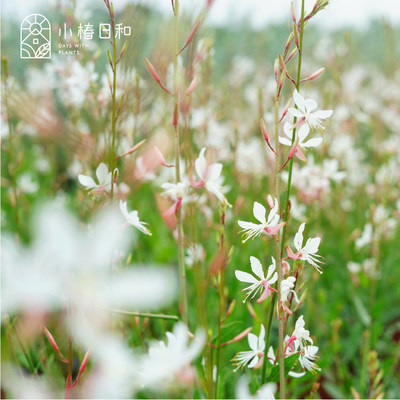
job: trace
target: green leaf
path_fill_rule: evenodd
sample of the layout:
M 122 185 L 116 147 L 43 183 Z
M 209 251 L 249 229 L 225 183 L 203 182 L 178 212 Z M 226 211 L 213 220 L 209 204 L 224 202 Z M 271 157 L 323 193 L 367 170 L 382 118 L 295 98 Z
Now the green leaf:
M 289 356 L 284 359 L 285 372 L 285 376 L 288 376 L 288 374 L 296 364 L 298 360 L 298 353 Z M 279 366 L 278 364 L 273 367 L 272 368 L 270 374 L 266 377 L 266 382 L 278 382 L 279 380 Z

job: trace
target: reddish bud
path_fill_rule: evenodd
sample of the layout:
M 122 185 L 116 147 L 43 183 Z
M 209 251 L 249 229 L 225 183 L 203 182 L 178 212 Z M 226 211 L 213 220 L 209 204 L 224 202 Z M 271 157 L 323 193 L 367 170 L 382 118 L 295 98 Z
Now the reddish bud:
M 134 146 L 129 150 L 125 153 L 116 157 L 115 159 L 118 159 L 134 153 L 137 150 L 144 144 L 146 140 L 145 139 L 143 140 Z
M 234 343 L 239 341 L 245 337 L 251 332 L 252 328 L 250 328 L 252 327 L 248 328 L 236 336 L 232 339 L 228 341 L 221 344 L 221 347 L 229 344 Z
M 197 19 L 190 33 L 184 46 L 183 47 L 177 54 L 178 55 L 183 52 L 193 39 L 197 31 L 201 25 L 201 22 L 203 22 L 199 19 Z
M 160 162 L 160 164 L 166 167 L 174 167 L 174 164 L 167 164 L 165 159 L 162 153 L 158 148 L 156 145 L 154 148 L 157 156 Z
M 77 384 L 86 367 L 90 357 L 90 348 L 86 353 L 80 366 L 78 375 L 73 385 L 72 386 L 73 389 Z
M 300 42 L 299 41 L 299 36 L 297 24 L 295 23 L 293 27 L 294 39 L 296 45 L 299 49 Z
M 279 63 L 278 59 L 275 59 L 274 66 L 274 73 L 276 82 L 278 82 L 278 73 Z
M 298 49 L 296 46 L 289 55 L 289 56 L 286 61 L 287 62 L 289 62 L 292 57 L 297 53 Z
M 267 197 L 267 201 L 270 208 L 271 209 L 275 208 L 274 207 L 274 201 L 271 195 L 268 195 Z
M 262 131 L 264 139 L 266 142 L 268 146 L 273 152 L 275 155 L 275 151 L 272 147 L 269 141 L 269 139 L 265 123 L 263 119 L 261 119 L 260 122 L 261 131 Z
M 302 83 L 306 81 L 312 80 L 316 78 L 322 74 L 326 68 L 322 67 L 306 78 L 302 79 L 301 82 Z
M 291 11 L 292 19 L 295 24 L 297 23 L 296 18 L 294 3 L 292 1 L 291 3 Z
M 186 92 L 186 95 L 189 96 L 193 91 L 196 87 L 198 82 L 198 77 L 195 77 L 190 84 Z
M 280 120 L 279 118 L 279 123 L 281 122 L 286 115 L 288 111 L 288 108 L 291 106 L 292 98 L 290 98 L 286 105 L 284 110 L 282 114 Z
M 43 330 L 45 335 L 49 341 L 51 345 L 55 351 L 59 356 L 62 362 L 66 363 L 68 364 L 69 362 L 62 354 L 60 351 L 58 346 L 53 336 L 52 335 L 44 325 Z
M 162 89 L 171 95 L 173 95 L 162 83 L 160 78 L 155 68 L 154 67 L 146 57 L 145 56 L 144 60 L 147 68 L 150 73 L 154 79 L 159 85 Z

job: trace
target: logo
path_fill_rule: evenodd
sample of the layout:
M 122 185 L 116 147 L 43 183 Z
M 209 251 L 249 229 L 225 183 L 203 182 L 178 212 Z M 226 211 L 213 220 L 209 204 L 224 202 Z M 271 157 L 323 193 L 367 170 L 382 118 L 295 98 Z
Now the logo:
M 20 55 L 21 59 L 51 59 L 51 26 L 49 20 L 41 14 L 30 14 L 22 21 L 20 29 Z

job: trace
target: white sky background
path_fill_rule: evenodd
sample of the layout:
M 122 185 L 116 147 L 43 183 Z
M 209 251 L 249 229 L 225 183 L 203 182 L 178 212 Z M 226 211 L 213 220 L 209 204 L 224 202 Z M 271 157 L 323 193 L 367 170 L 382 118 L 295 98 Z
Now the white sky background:
M 333 29 L 344 26 L 365 27 L 371 18 L 384 18 L 394 24 L 400 24 L 400 0 L 331 0 L 329 6 L 314 20 L 316 24 Z M 256 28 L 261 28 L 272 22 L 279 22 L 290 18 L 290 0 L 214 0 L 214 4 L 208 18 L 208 22 L 217 25 L 231 25 L 247 19 Z M 51 4 L 55 0 L 1 0 L 3 19 L 12 16 L 22 19 L 30 13 L 37 12 L 47 4 Z M 171 0 L 114 0 L 115 7 L 120 8 L 129 2 L 145 4 L 149 4 L 167 13 L 171 13 Z M 181 6 L 190 12 L 200 8 L 207 0 L 180 0 Z M 78 6 L 89 10 L 94 3 L 100 4 L 103 0 L 77 0 Z M 306 9 L 311 9 L 315 0 L 306 0 Z M 298 7 L 301 1 L 295 0 Z

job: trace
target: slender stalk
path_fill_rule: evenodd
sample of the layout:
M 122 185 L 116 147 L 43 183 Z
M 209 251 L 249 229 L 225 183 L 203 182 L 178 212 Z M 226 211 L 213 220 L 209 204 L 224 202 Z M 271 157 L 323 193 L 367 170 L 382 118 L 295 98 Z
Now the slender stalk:
M 217 400 L 218 396 L 218 388 L 220 373 L 220 364 L 221 342 L 221 333 L 223 321 L 222 320 L 222 316 L 225 305 L 224 287 L 225 285 L 225 270 L 226 266 L 224 261 L 224 265 L 220 265 L 219 276 L 219 284 L 218 293 L 219 301 L 218 324 L 217 346 L 216 351 L 216 359 L 215 363 L 216 369 L 215 392 L 214 396 Z M 220 250 L 221 252 L 225 251 L 225 208 L 222 208 L 221 222 L 222 228 L 220 239 Z
M 277 290 L 278 306 L 277 311 L 279 334 L 278 350 L 279 354 L 280 385 L 280 398 L 285 399 L 285 382 L 284 359 L 284 353 L 283 346 L 284 336 L 282 310 L 280 306 L 281 288 L 282 277 L 281 256 L 281 237 L 280 232 L 277 232 L 276 261 L 278 275 Z M 280 205 L 280 162 L 279 139 L 279 121 L 278 110 L 279 96 L 278 91 L 275 100 L 275 149 L 276 153 L 275 158 L 275 174 L 276 196 L 278 203 L 278 209 L 281 210 Z
M 305 12 L 305 0 L 302 0 L 301 9 L 300 29 L 299 40 L 299 46 L 298 65 L 297 70 L 296 89 L 299 90 L 300 89 L 301 75 L 302 62 L 303 46 L 304 18 Z M 288 221 L 289 207 L 289 202 L 291 190 L 291 186 L 293 169 L 293 163 L 294 157 L 292 157 L 289 163 L 288 181 L 287 188 L 285 203 L 284 214 L 284 221 L 287 222 Z M 281 255 L 283 254 L 284 248 L 286 230 L 288 223 L 283 228 L 282 232 L 281 251 Z M 294 128 L 292 135 L 292 146 L 294 142 L 296 135 L 296 128 Z M 297 121 L 297 117 L 294 117 L 294 126 Z M 294 106 L 297 108 L 297 105 Z
M 176 183 L 180 183 L 180 142 L 179 127 L 178 84 L 178 26 L 179 4 L 179 0 L 175 0 L 174 25 L 174 43 L 173 66 L 174 93 L 173 112 L 173 122 L 175 137 L 175 171 Z M 180 208 L 177 213 L 178 223 L 178 259 L 180 275 L 180 302 L 182 318 L 183 321 L 187 326 L 188 322 L 188 311 L 187 292 L 186 273 L 184 255 L 183 230 L 183 225 L 182 208 Z
M 112 144 L 110 165 L 111 171 L 111 199 L 113 198 L 114 192 L 114 183 L 113 185 L 114 177 L 114 173 L 116 160 L 115 159 L 116 155 L 115 153 L 116 131 L 116 97 L 117 67 L 116 39 L 115 28 L 115 17 L 113 9 L 111 9 L 110 13 L 112 28 L 112 36 L 113 34 L 112 42 L 112 46 L 113 50 L 112 59 L 113 80 L 112 93 Z
M 271 300 L 271 301 L 268 313 L 267 323 L 265 327 L 266 332 L 265 343 L 264 356 L 262 368 L 261 381 L 261 385 L 265 384 L 266 377 L 267 363 L 268 359 L 267 355 L 269 347 L 270 340 L 270 336 L 272 321 L 274 313 L 274 311 L 276 296 L 273 296 Z
M 115 313 L 132 316 L 152 318 L 159 319 L 170 320 L 174 320 L 178 321 L 180 317 L 173 315 L 160 314 L 148 313 L 144 313 L 127 311 L 115 309 L 111 309 L 107 311 L 109 311 Z

